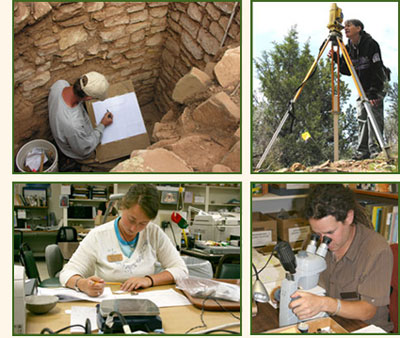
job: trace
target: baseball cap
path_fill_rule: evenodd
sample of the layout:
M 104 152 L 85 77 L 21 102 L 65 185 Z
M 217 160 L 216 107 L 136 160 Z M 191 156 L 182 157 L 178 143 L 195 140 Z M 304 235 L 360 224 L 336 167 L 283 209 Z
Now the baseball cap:
M 104 75 L 94 71 L 88 73 L 83 75 L 80 80 L 80 84 L 83 91 L 86 95 L 98 99 L 103 100 L 107 98 L 107 93 L 109 86 L 108 82 Z M 87 81 L 85 86 L 83 80 L 83 79 L 86 75 Z

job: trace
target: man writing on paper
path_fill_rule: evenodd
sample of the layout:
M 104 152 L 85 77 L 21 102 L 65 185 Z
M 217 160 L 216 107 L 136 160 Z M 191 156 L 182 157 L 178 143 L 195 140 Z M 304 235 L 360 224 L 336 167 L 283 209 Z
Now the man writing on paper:
M 53 136 L 60 150 L 67 156 L 81 163 L 89 163 L 94 161 L 94 150 L 100 142 L 105 128 L 113 123 L 113 115 L 109 112 L 105 113 L 99 125 L 95 128 L 93 128 L 84 106 L 84 102 L 95 98 L 101 100 L 106 99 L 109 84 L 105 76 L 97 72 L 92 71 L 78 78 L 72 86 L 66 80 L 58 80 L 51 86 L 48 100 L 50 125 Z

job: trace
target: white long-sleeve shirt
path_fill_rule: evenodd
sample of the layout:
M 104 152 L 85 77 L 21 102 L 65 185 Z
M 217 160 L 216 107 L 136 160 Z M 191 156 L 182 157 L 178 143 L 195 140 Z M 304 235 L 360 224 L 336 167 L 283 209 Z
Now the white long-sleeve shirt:
M 158 261 L 164 269 L 170 272 L 176 281 L 177 279 L 187 277 L 188 271 L 185 263 L 176 249 L 168 237 L 159 226 L 151 222 L 146 227 L 139 235 L 139 239 L 134 252 L 130 258 L 123 256 L 114 227 L 114 221 L 111 221 L 90 231 L 69 261 L 64 267 L 60 274 L 60 283 L 65 286 L 66 282 L 73 276 L 78 274 L 86 278 L 95 275 L 107 281 L 114 282 L 123 282 L 132 277 L 140 277 L 154 273 L 155 263 Z
M 71 85 L 66 80 L 58 80 L 51 86 L 48 101 L 50 127 L 54 138 L 61 151 L 68 157 L 80 160 L 87 158 L 91 155 L 100 142 L 105 126 L 101 123 L 95 128 L 93 128 L 87 113 L 84 108 L 82 101 L 76 107 L 69 107 L 65 102 L 62 96 L 63 89 Z

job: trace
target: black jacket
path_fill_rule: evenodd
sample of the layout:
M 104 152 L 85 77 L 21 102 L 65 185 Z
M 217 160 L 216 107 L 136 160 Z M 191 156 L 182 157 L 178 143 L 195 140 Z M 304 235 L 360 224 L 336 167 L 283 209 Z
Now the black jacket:
M 379 95 L 384 95 L 383 90 L 384 90 L 385 74 L 383 68 L 383 64 L 380 49 L 378 44 L 369 34 L 362 30 L 359 45 L 354 45 L 350 39 L 346 47 L 361 83 L 368 99 L 376 99 Z M 351 75 L 346 63 L 342 55 L 340 59 L 340 72 L 345 75 Z

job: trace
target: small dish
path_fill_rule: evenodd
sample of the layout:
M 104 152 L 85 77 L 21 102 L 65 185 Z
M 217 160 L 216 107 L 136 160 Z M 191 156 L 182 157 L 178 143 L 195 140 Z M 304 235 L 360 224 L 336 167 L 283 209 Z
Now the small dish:
M 35 314 L 43 314 L 48 312 L 55 307 L 59 299 L 57 296 L 36 295 L 32 295 L 25 298 L 26 302 L 26 308 L 31 312 Z

